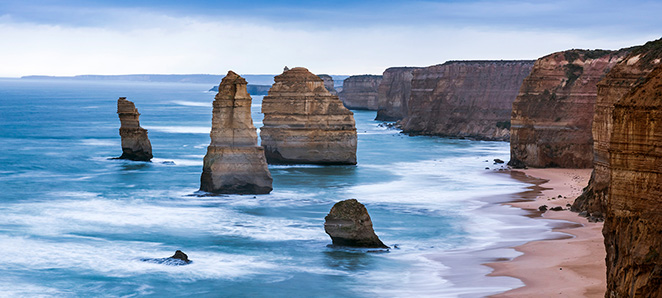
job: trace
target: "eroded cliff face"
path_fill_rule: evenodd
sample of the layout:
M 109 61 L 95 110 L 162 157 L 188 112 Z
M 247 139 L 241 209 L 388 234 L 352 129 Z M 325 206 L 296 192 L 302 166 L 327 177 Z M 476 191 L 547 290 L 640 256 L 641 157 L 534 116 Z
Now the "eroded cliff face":
M 593 162 L 594 170 L 588 185 L 581 196 L 576 199 L 572 207 L 572 211 L 584 211 L 601 216 L 605 213 L 610 180 L 609 155 L 613 118 L 614 104 L 635 87 L 659 64 L 662 57 L 662 39 L 647 43 L 642 46 L 631 48 L 631 52 L 620 62 L 613 67 L 605 77 L 599 82 L 592 128 L 592 134 L 594 142 L 594 158 Z
M 356 164 L 357 135 L 353 113 L 343 106 L 338 97 L 329 93 L 321 79 L 302 67 L 287 70 L 282 74 L 275 77 L 275 82 L 263 100 L 262 111 L 264 115 L 263 126 L 260 131 L 260 135 L 268 163 L 274 164 Z
M 140 114 L 135 107 L 134 103 L 126 99 L 126 97 L 119 97 L 117 104 L 117 111 L 121 124 L 119 131 L 121 137 L 122 155 L 117 159 L 125 159 L 137 161 L 150 161 L 153 156 L 151 144 L 148 138 L 147 130 L 141 127 L 139 121 Z
M 510 149 L 510 165 L 517 168 L 532 167 L 591 168 L 593 163 L 593 140 L 591 130 L 597 93 L 597 84 L 613 66 L 624 58 L 628 50 L 615 51 L 591 50 L 569 50 L 551 54 L 537 60 L 530 74 L 524 81 L 517 97 L 512 106 Z
M 378 88 L 382 80 L 382 76 L 376 75 L 359 75 L 357 76 L 351 76 L 343 81 L 343 89 L 338 95 L 340 99 L 348 109 L 365 110 L 378 110 Z
M 383 74 L 383 78 L 378 88 L 378 106 L 376 120 L 385 121 L 395 121 L 400 120 L 406 117 L 408 112 L 407 103 L 411 95 L 411 90 L 413 75 L 413 71 L 420 69 L 419 67 L 393 67 L 385 70 Z
M 510 121 L 513 102 L 516 98 L 523 80 L 531 71 L 534 61 L 451 61 L 440 65 L 432 66 L 413 71 L 413 75 L 410 99 L 407 103 L 408 113 L 401 123 L 403 132 L 415 135 L 431 135 L 451 137 L 465 137 L 486 140 L 509 140 Z
M 317 76 L 322 79 L 324 83 L 325 88 L 333 95 L 338 95 L 337 91 L 335 89 L 334 82 L 333 78 L 329 75 L 323 74 Z
M 272 190 L 272 178 L 268 169 L 263 148 L 257 145 L 257 134 L 251 118 L 251 108 L 252 100 L 247 91 L 247 85 L 246 80 L 230 70 L 220 83 L 218 92 L 213 103 L 212 129 L 210 134 L 211 141 L 204 159 L 200 190 L 211 193 L 226 194 L 266 194 Z
M 613 114 L 612 132 L 609 144 L 609 161 L 610 179 L 605 222 L 603 230 L 607 252 L 607 297 L 662 297 L 662 208 L 662 122 L 662 65 L 656 68 L 644 81 L 627 94 L 614 105 Z

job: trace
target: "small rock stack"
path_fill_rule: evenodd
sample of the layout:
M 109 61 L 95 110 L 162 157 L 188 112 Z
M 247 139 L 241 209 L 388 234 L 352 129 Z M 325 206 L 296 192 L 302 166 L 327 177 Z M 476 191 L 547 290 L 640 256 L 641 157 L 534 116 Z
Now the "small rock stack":
M 123 154 L 117 159 L 126 159 L 136 161 L 150 161 L 153 156 L 151 144 L 148 138 L 148 134 L 146 129 L 140 127 L 139 118 L 140 114 L 135 107 L 134 103 L 126 99 L 126 97 L 120 97 L 117 102 L 117 111 L 121 124 L 119 131 Z

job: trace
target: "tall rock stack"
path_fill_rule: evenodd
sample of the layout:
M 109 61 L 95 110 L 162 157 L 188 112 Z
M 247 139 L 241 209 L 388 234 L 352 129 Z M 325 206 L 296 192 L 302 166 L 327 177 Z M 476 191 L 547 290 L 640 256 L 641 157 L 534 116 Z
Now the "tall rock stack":
M 513 102 L 517 96 L 522 82 L 531 71 L 534 61 L 450 61 L 443 64 L 428 67 L 413 71 L 411 95 L 409 100 L 407 117 L 400 122 L 403 132 L 415 135 L 431 135 L 449 137 L 465 137 L 484 140 L 497 140 L 508 141 L 510 137 L 510 121 Z
M 264 115 L 263 126 L 260 133 L 267 160 L 270 164 L 356 164 L 357 135 L 353 113 L 344 107 L 338 97 L 330 94 L 324 86 L 323 80 L 311 73 L 306 68 L 298 67 L 286 71 L 282 74 L 275 77 L 275 82 L 269 91 L 269 95 L 263 97 L 262 110 Z
M 570 50 L 551 54 L 537 60 L 530 74 L 523 82 L 519 94 L 513 104 L 510 141 L 511 153 L 509 165 L 519 168 L 531 167 L 591 168 L 593 163 L 593 140 L 591 130 L 597 93 L 597 84 L 613 66 L 624 58 L 628 50 L 614 51 L 592 50 Z
M 609 192 L 605 222 L 603 230 L 607 252 L 607 297 L 662 297 L 662 208 L 662 121 L 662 65 L 660 65 L 639 85 L 614 105 L 609 154 L 611 180 L 609 184 Z
M 620 62 L 611 69 L 604 79 L 599 82 L 594 115 L 592 131 L 594 146 L 594 170 L 588 185 L 582 195 L 577 198 L 573 204 L 572 210 L 579 211 L 587 211 L 592 214 L 601 215 L 605 213 L 610 180 L 609 151 L 612 129 L 614 104 L 635 87 L 659 64 L 662 58 L 662 39 L 650 42 L 642 46 L 631 48 L 631 52 Z
M 358 75 L 356 76 L 351 76 L 343 81 L 343 90 L 338 95 L 340 99 L 348 109 L 365 110 L 378 110 L 378 88 L 382 80 L 382 75 Z
M 268 194 L 272 189 L 272 178 L 267 166 L 263 148 L 257 145 L 257 134 L 251 118 L 251 108 L 252 100 L 247 91 L 247 84 L 246 80 L 230 70 L 220 83 L 218 92 L 213 103 L 213 112 L 211 136 L 211 141 L 204 159 L 200 190 L 211 193 L 224 194 Z
M 393 67 L 385 70 L 383 74 L 383 78 L 378 87 L 378 106 L 376 120 L 385 121 L 395 121 L 403 119 L 407 116 L 408 108 L 407 103 L 410 97 L 413 77 L 413 72 L 421 68 L 415 67 Z
M 335 89 L 333 78 L 329 75 L 325 74 L 318 75 L 318 77 L 322 79 L 324 83 L 325 88 L 333 95 L 338 95 L 337 91 Z
M 141 127 L 139 121 L 140 114 L 135 107 L 134 103 L 126 99 L 126 97 L 120 97 L 117 102 L 117 111 L 121 124 L 119 131 L 121 137 L 122 155 L 117 159 L 126 159 L 136 161 L 150 161 L 153 156 L 151 144 L 148 138 L 147 130 Z

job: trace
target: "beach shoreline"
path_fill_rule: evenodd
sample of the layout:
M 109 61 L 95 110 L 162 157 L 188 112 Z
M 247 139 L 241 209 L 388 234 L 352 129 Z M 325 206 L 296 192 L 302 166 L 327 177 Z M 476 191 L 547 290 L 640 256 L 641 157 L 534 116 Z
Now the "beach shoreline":
M 602 231 L 603 223 L 593 223 L 573 212 L 569 211 L 569 206 L 582 191 L 582 188 L 586 186 L 592 169 L 527 169 L 511 171 L 511 176 L 516 179 L 534 184 L 531 191 L 521 193 L 522 200 L 505 203 L 505 204 L 526 210 L 535 211 L 542 205 L 547 205 L 548 209 L 559 206 L 565 210 L 540 212 L 540 218 L 563 221 L 568 223 L 554 228 L 553 231 L 569 235 L 560 239 L 536 240 L 514 248 L 523 254 L 511 260 L 484 264 L 494 270 L 487 276 L 506 276 L 520 279 L 526 285 L 491 297 L 548 297 L 553 296 L 576 297 L 603 297 L 606 289 L 606 276 L 605 253 Z

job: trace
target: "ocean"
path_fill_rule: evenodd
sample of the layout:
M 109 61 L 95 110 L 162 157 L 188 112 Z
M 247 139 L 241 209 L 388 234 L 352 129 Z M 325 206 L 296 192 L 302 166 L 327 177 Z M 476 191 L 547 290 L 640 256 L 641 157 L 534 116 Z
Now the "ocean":
M 509 143 L 403 135 L 374 121 L 375 111 L 355 111 L 358 139 L 357 166 L 270 165 L 274 190 L 270 195 L 196 197 L 211 125 L 212 86 L 201 84 L 13 79 L 0 79 L 0 245 L 3 255 L 0 271 L 0 297 L 140 297 L 144 296 L 163 297 L 482 297 L 524 285 L 520 280 L 507 277 L 485 277 L 492 270 L 481 263 L 514 258 L 520 254 L 510 247 L 536 239 L 555 237 L 553 222 L 529 217 L 526 211 L 499 204 L 516 198 L 530 186 L 498 171 L 493 159 L 509 160 Z M 324 218 L 334 203 L 352 197 L 367 205 L 376 233 L 392 249 L 381 253 L 329 247 L 331 241 L 323 228 Z M 116 101 L 121 96 L 133 101 L 141 114 L 141 125 L 148 130 L 155 157 L 151 163 L 111 160 L 121 154 Z M 193 263 L 182 267 L 144 262 L 142 258 L 161 258 L 171 256 L 177 249 L 186 252 Z M 261 127 L 260 96 L 253 96 L 254 126 Z

